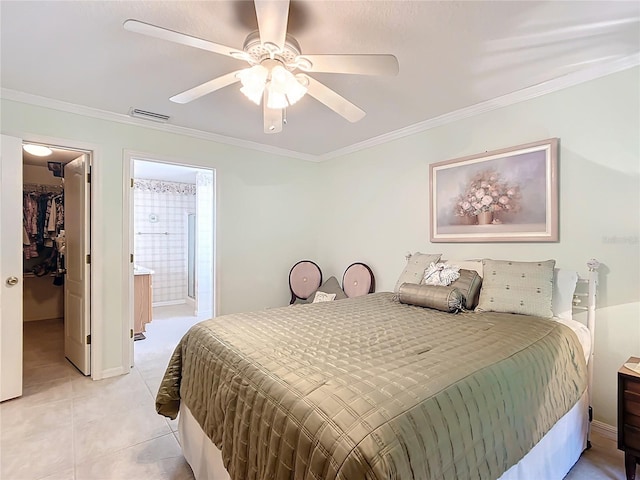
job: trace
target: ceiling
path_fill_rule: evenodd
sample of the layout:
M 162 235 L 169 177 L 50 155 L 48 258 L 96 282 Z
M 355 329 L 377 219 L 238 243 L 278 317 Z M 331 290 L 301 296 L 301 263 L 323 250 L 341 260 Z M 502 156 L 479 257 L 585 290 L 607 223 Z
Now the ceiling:
M 287 110 L 287 123 L 281 134 L 264 134 L 261 109 L 243 97 L 237 83 L 184 105 L 169 102 L 170 96 L 247 65 L 239 60 L 123 30 L 122 23 L 131 18 L 241 49 L 247 33 L 258 28 L 252 2 L 236 1 L 29 1 L 1 2 L 1 84 L 3 97 L 35 102 L 61 101 L 55 105 L 90 114 L 117 114 L 123 120 L 176 130 L 204 137 L 312 159 L 320 159 L 389 138 L 454 113 L 459 115 L 499 98 L 525 99 L 523 92 L 543 86 L 546 92 L 570 78 L 576 83 L 640 63 L 640 2 L 630 1 L 468 1 L 291 1 L 288 31 L 299 41 L 303 53 L 390 53 L 397 57 L 401 70 L 397 77 L 381 77 L 322 73 L 312 75 L 368 113 L 360 122 L 351 124 L 308 95 Z M 126 116 L 132 107 L 171 116 L 168 124 L 161 126 L 145 120 L 133 120 Z

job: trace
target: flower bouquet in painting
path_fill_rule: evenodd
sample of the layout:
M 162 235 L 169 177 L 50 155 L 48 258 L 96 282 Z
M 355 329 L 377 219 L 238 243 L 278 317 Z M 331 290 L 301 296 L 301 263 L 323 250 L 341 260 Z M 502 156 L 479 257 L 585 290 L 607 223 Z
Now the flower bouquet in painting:
M 471 179 L 465 191 L 456 198 L 454 209 L 454 214 L 461 224 L 502 224 L 502 215 L 515 213 L 519 212 L 521 195 L 519 186 L 508 183 L 502 180 L 500 174 L 492 168 L 476 173 Z

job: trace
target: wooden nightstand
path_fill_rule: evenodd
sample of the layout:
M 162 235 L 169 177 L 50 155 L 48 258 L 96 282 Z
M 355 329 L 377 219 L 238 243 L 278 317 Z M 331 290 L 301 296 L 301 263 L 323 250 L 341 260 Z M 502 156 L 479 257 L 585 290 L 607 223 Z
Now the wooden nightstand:
M 618 373 L 618 449 L 625 451 L 625 467 L 627 480 L 635 480 L 636 465 L 640 460 L 640 374 L 622 366 Z M 636 363 L 640 362 L 640 358 L 632 357 L 626 363 Z

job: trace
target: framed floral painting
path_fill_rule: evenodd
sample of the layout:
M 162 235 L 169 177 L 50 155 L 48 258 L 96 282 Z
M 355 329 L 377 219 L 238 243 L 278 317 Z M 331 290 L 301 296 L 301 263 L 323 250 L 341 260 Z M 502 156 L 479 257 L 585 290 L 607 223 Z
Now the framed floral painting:
M 547 140 L 436 163 L 430 164 L 430 237 L 433 242 L 558 242 L 558 187 L 557 172 L 558 138 Z

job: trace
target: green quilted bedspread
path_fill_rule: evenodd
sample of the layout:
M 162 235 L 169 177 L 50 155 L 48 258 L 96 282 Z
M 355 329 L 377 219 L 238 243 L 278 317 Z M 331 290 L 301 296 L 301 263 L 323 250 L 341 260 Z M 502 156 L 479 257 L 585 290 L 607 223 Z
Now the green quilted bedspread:
M 471 313 L 453 314 L 397 303 L 391 293 L 379 293 L 352 299 L 223 316 L 197 324 L 181 340 L 172 357 L 156 399 L 157 412 L 175 419 L 182 400 L 221 452 L 225 465 L 233 480 L 333 480 L 495 479 L 519 461 L 576 402 L 586 389 L 587 377 L 583 353 L 574 332 L 560 323 L 539 318 L 499 313 Z

